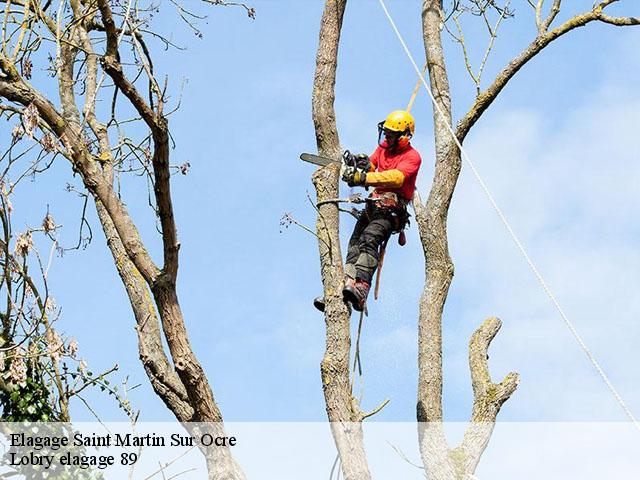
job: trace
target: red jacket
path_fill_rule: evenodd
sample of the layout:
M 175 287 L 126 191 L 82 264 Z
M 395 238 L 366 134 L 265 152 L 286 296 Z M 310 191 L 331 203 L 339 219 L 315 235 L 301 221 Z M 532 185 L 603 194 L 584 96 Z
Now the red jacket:
M 418 152 L 409 144 L 401 150 L 392 152 L 381 147 L 377 147 L 370 159 L 372 165 L 371 172 L 367 174 L 365 185 L 372 186 L 380 193 L 387 192 L 394 192 L 410 202 L 414 194 L 417 175 L 421 164 L 421 158 Z

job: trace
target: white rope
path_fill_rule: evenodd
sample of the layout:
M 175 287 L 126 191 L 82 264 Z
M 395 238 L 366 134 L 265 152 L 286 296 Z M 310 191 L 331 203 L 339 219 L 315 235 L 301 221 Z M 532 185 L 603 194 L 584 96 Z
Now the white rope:
M 626 415 L 640 431 L 640 425 L 629 408 L 613 385 L 604 371 L 581 337 L 576 329 L 565 313 L 544 279 L 527 252 L 493 197 L 474 164 L 459 140 L 436 100 L 420 69 L 416 63 L 403 38 L 391 16 L 383 0 L 378 0 L 396 35 L 415 70 L 428 93 L 436 110 L 443 120 L 459 149 L 463 158 L 470 168 L 489 201 L 520 251 L 532 272 L 555 307 L 566 325 L 577 342 Z

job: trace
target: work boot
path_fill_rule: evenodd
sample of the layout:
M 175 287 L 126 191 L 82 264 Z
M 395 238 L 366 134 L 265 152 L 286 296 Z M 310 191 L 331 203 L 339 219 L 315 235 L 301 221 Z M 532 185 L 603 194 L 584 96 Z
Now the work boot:
M 358 280 L 348 279 L 343 290 L 343 296 L 346 302 L 352 306 L 354 310 L 359 312 L 363 311 L 370 288 L 370 284 L 363 280 L 359 279 Z
M 321 312 L 324 312 L 325 308 L 325 301 L 323 296 L 319 296 L 314 299 L 313 302 L 314 307 Z
M 313 302 L 314 307 L 321 312 L 325 312 L 325 300 L 323 296 L 319 296 L 314 299 Z M 351 308 L 348 302 L 346 304 L 349 310 L 349 312 L 351 312 Z
M 324 296 L 321 296 L 314 298 L 313 303 L 314 307 L 321 312 L 325 312 L 325 301 Z M 345 285 L 354 284 L 355 284 L 355 280 L 347 275 L 345 275 Z M 347 307 L 351 308 L 345 297 L 345 302 L 347 306 Z

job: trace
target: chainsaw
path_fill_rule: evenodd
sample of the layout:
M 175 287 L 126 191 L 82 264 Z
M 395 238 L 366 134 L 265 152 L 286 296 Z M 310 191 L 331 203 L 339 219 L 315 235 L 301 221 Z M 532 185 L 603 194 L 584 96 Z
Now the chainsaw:
M 307 162 L 324 167 L 325 166 L 333 164 L 341 164 L 347 166 L 354 167 L 359 170 L 368 171 L 370 168 L 370 161 L 368 156 L 364 154 L 353 155 L 348 149 L 343 154 L 340 160 L 307 153 L 303 153 L 300 155 L 300 159 Z

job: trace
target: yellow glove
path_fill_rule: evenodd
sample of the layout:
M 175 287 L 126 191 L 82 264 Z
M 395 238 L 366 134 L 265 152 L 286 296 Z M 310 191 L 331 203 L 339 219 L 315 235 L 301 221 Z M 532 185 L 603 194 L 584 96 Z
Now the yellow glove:
M 342 180 L 346 182 L 350 187 L 359 186 L 364 186 L 367 178 L 367 172 L 352 166 L 346 166 L 342 173 Z

